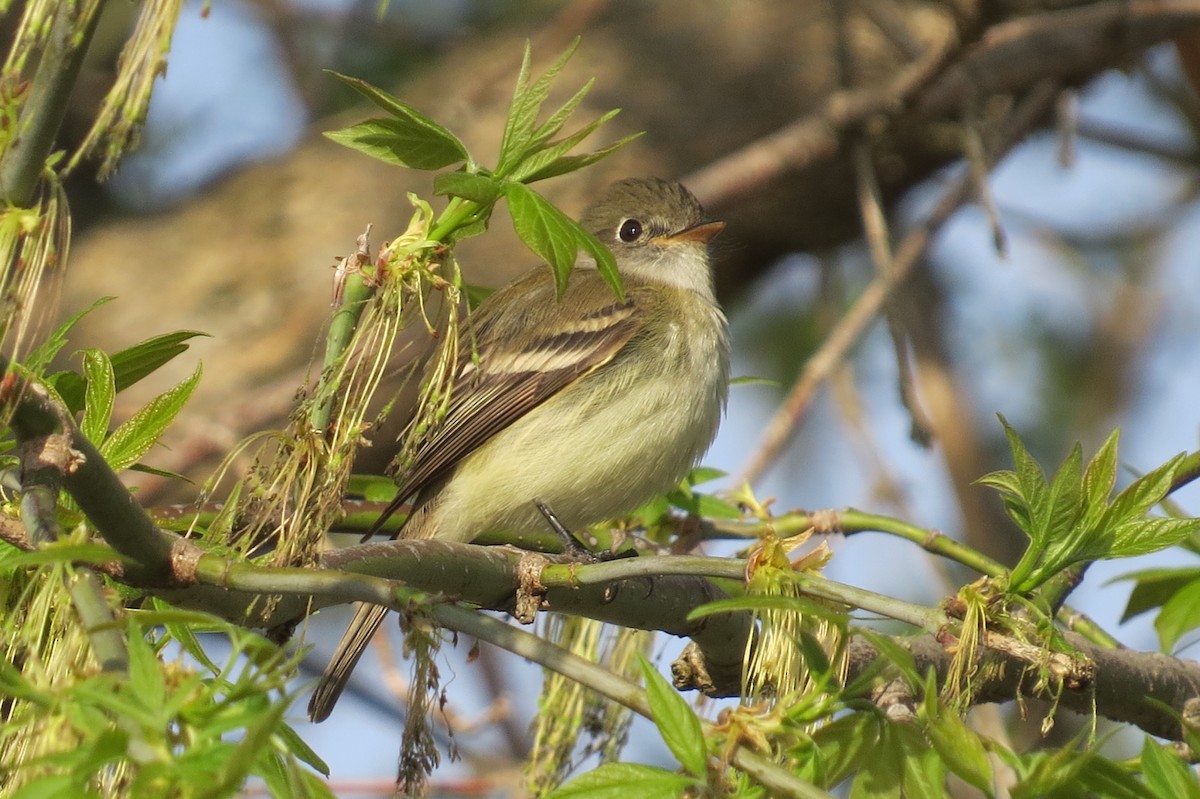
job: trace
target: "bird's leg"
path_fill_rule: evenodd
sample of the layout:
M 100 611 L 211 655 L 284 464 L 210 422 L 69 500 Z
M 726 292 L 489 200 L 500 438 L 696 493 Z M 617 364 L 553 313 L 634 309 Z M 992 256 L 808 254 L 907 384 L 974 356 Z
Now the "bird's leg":
M 597 556 L 581 544 L 571 531 L 567 529 L 548 504 L 540 500 L 534 500 L 535 505 L 553 531 L 560 537 L 563 545 L 563 552 L 573 560 L 584 561 L 597 561 Z
M 534 500 L 534 504 L 552 529 L 560 538 L 563 543 L 563 554 L 572 560 L 586 562 L 600 562 L 628 557 L 636 556 L 636 552 L 628 550 L 619 553 L 603 552 L 594 552 L 583 545 L 579 540 L 562 522 L 547 503 L 540 500 Z

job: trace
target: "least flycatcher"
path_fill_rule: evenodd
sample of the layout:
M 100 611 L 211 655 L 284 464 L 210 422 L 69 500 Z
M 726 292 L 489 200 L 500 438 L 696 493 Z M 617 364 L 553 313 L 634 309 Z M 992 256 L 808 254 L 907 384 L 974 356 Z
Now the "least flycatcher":
M 547 505 L 567 528 L 577 529 L 619 516 L 676 486 L 712 443 L 726 399 L 729 375 L 727 322 L 714 297 L 707 243 L 724 228 L 724 222 L 706 221 L 697 199 L 679 183 L 641 178 L 616 182 L 583 216 L 580 223 L 613 251 L 626 298 L 619 300 L 588 257 L 581 256 L 561 297 L 550 269 L 542 265 L 489 296 L 465 322 L 463 354 L 451 386 L 449 409 L 416 452 L 410 468 L 400 476 L 397 496 L 371 531 L 411 498 L 411 512 L 398 536 L 468 542 L 486 531 L 528 531 L 546 523 L 535 503 Z M 327 718 L 357 661 L 387 612 L 382 606 L 360 605 L 309 703 L 309 714 L 315 722 Z

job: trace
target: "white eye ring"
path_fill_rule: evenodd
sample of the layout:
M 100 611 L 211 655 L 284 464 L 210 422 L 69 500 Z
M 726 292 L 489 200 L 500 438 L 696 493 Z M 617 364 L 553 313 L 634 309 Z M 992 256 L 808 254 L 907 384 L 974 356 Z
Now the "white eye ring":
M 643 225 L 639 220 L 630 218 L 623 220 L 618 230 L 618 236 L 623 242 L 630 243 L 640 238 L 643 232 Z

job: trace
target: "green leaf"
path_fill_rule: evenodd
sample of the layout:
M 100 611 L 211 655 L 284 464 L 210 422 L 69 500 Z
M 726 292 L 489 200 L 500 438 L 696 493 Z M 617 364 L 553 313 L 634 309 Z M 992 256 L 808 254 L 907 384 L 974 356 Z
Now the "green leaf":
M 850 799 L 875 799 L 882 797 L 900 799 L 902 795 L 903 775 L 907 765 L 900 741 L 894 730 L 895 725 L 885 724 L 881 727 L 879 739 L 870 757 L 866 758 L 850 787 L 849 795 Z
M 1146 784 L 1160 799 L 1200 799 L 1200 786 L 1194 773 L 1188 767 L 1181 758 L 1156 743 L 1148 735 L 1144 740 L 1140 761 Z
M 1048 487 L 1043 472 L 1027 451 L 1017 434 L 1001 414 L 999 418 L 1010 446 L 1020 497 L 1029 511 L 1029 517 L 1036 526 L 1036 520 L 1045 516 L 1041 510 L 1048 499 Z M 1025 531 L 1032 536 L 1038 533 L 1032 528 Z
M 192 612 L 187 616 L 170 620 L 161 617 L 157 622 L 163 625 L 170 636 L 194 659 L 214 675 L 220 675 L 221 669 L 209 656 L 196 634 L 199 630 L 194 626 L 197 621 L 213 621 L 202 614 Z M 151 604 L 158 613 L 171 613 L 175 609 L 156 597 L 151 597 Z M 154 614 L 140 614 L 135 614 L 140 624 L 146 625 Z M 202 629 L 206 629 L 206 624 Z
M 111 355 L 117 392 L 121 392 L 157 370 L 188 349 L 187 342 L 196 337 L 208 337 L 207 333 L 190 330 L 182 330 L 154 336 Z
M 125 692 L 131 697 L 136 697 L 140 706 L 156 710 L 163 708 L 166 702 L 166 684 L 163 672 L 155 650 L 145 636 L 144 632 L 135 620 L 129 619 L 127 625 L 127 648 L 129 659 L 129 691 Z
M 688 621 L 695 621 L 715 614 L 748 611 L 776 610 L 793 612 L 827 620 L 835 624 L 844 624 L 849 620 L 847 615 L 819 601 L 800 596 L 750 594 L 745 596 L 727 597 L 705 603 L 692 609 L 687 616 Z
M 728 475 L 726 471 L 712 467 L 700 465 L 693 468 L 684 479 L 688 486 L 692 486 L 699 485 L 719 479 Z
M 86 380 L 86 386 L 83 416 L 80 425 L 80 429 L 84 436 L 94 443 L 102 442 L 107 434 L 115 397 L 115 376 L 113 366 L 109 358 L 103 351 L 96 349 L 87 349 L 83 355 L 83 369 Z
M 443 196 L 456 196 L 476 203 L 481 206 L 491 206 L 503 194 L 505 181 L 484 174 L 457 171 L 438 174 L 434 180 L 434 193 Z
M 10 795 L 10 799 L 57 799 L 67 796 L 89 798 L 98 795 L 86 788 L 86 782 L 85 778 L 68 775 L 55 775 L 51 774 L 37 779 L 24 785 L 18 790 Z
M 325 136 L 331 140 L 369 156 L 396 166 L 424 170 L 438 170 L 464 160 L 466 156 L 454 146 L 430 133 L 429 129 L 408 119 L 372 118 L 344 129 L 324 132 Z
M 1171 652 L 1179 639 L 1184 635 L 1200 625 L 1200 582 L 1192 582 L 1175 593 L 1163 606 L 1154 624 L 1159 636 L 1161 648 L 1165 652 Z
M 707 773 L 708 756 L 700 720 L 685 700 L 640 653 L 638 659 L 645 680 L 647 696 L 653 720 L 668 747 L 686 770 L 694 776 L 703 778 Z
M 1080 774 L 1079 787 L 1088 799 L 1095 797 L 1103 797 L 1107 799 L 1154 799 L 1154 795 L 1146 789 L 1145 785 L 1137 781 L 1134 776 L 1123 770 L 1120 765 L 1104 757 L 1091 756 Z M 1179 795 L 1163 794 L 1158 799 L 1175 799 Z
M 619 299 L 623 299 L 624 295 L 620 276 L 615 259 L 610 250 L 590 233 L 576 224 L 576 229 L 581 236 L 579 243 L 581 248 L 593 258 L 601 275 L 612 288 L 615 294 Z
M 561 129 L 578 108 L 584 98 L 591 89 L 595 82 L 595 78 L 591 78 L 570 98 L 532 133 L 528 149 L 540 152 Z M 576 144 L 602 123 L 598 120 L 585 127 L 586 133 L 578 132 L 569 136 L 564 140 L 574 139 Z M 611 110 L 605 116 L 605 121 L 616 115 L 620 110 Z M 577 47 L 579 39 L 575 43 Z
M 1117 472 L 1117 454 L 1120 430 L 1115 428 L 1089 463 L 1083 476 L 1083 501 L 1085 508 L 1081 524 L 1089 528 L 1098 522 L 1108 505 L 1108 499 L 1115 485 Z
M 135 463 L 129 467 L 129 470 L 172 480 L 176 480 L 187 483 L 193 483 L 190 479 L 184 475 L 179 473 L 164 469 L 160 469 L 139 463 Z
M 873 752 L 880 734 L 880 717 L 874 713 L 856 712 L 840 717 L 817 729 L 811 737 L 816 747 L 816 755 L 808 760 L 809 767 L 801 772 L 799 776 L 824 788 L 833 788 L 852 773 L 860 769 Z
M 713 519 L 740 519 L 742 515 L 740 508 L 736 505 L 709 494 L 680 490 L 668 493 L 667 500 L 675 507 L 697 517 Z
M 99 449 L 114 470 L 124 469 L 139 460 L 150 448 L 183 407 L 200 380 L 202 369 L 199 364 L 192 376 L 152 400 L 113 432 Z
M 986 794 L 991 795 L 993 783 L 993 770 L 985 748 L 978 735 L 970 729 L 960 717 L 937 699 L 937 690 L 931 679 L 921 711 L 925 722 L 925 732 L 942 759 L 952 772 L 963 780 Z
M 507 183 L 504 188 L 515 232 L 528 247 L 552 267 L 559 293 L 565 290 L 570 273 L 574 266 L 581 248 L 595 258 L 602 275 L 613 285 L 613 278 L 617 281 L 614 291 L 620 296 L 616 265 L 611 254 L 598 240 L 533 190 L 520 183 Z
M 633 799 L 677 799 L 686 790 L 696 785 L 695 779 L 650 766 L 627 763 L 607 763 L 568 782 L 546 795 L 545 799 Z
M 903 723 L 890 724 L 890 731 L 896 737 L 905 765 L 903 771 L 902 792 L 905 799 L 942 799 L 947 796 L 945 783 L 946 773 L 946 765 L 935 748 L 930 747 L 925 738 L 915 726 Z
M 60 541 L 43 546 L 35 550 L 25 551 L 15 550 L 5 555 L 4 564 L 6 568 L 24 568 L 46 564 L 71 562 L 76 563 L 109 563 L 123 559 L 121 555 L 107 545 L 99 544 L 76 544 Z
M 642 131 L 622 138 L 611 144 L 591 152 L 574 155 L 563 155 L 547 162 L 544 166 L 532 170 L 524 177 L 524 182 L 531 183 L 578 171 L 599 161 L 643 135 Z M 537 160 L 546 161 L 539 157 Z
M 973 483 L 980 485 L 989 486 L 1003 493 L 1016 497 L 1021 497 L 1021 488 L 1015 472 L 1008 470 L 991 472 L 978 478 Z
M 280 724 L 275 732 L 283 744 L 285 749 L 301 762 L 309 766 L 324 776 L 328 777 L 330 773 L 327 763 L 301 738 L 289 724 Z
M 1112 540 L 1110 546 L 1104 556 L 1108 558 L 1125 558 L 1159 551 L 1178 544 L 1190 536 L 1200 531 L 1200 519 L 1184 519 L 1156 517 L 1127 522 L 1119 525 L 1112 531 Z
M 531 56 L 531 47 L 527 41 L 502 140 L 499 160 L 495 173 L 499 176 L 508 177 L 511 171 L 527 156 L 534 138 L 536 121 L 540 109 L 548 96 L 551 83 L 561 71 L 578 46 L 581 38 L 577 37 L 542 76 L 533 84 L 529 85 Z
M 1044 516 L 1039 525 L 1044 530 L 1047 542 L 1073 544 L 1071 533 L 1080 515 L 1082 490 L 1082 453 L 1080 445 L 1076 442 L 1067 458 L 1060 467 L 1050 485 Z
M 1175 472 L 1185 457 L 1185 453 L 1181 453 L 1162 465 L 1137 479 L 1118 494 L 1101 520 L 1100 525 L 1115 527 L 1126 522 L 1138 519 L 1163 499 L 1171 488 Z
M 99 307 L 113 300 L 112 296 L 106 296 L 98 299 L 89 306 L 73 315 L 61 324 L 23 359 L 23 365 L 32 373 L 36 375 L 42 374 L 54 358 L 67 343 L 69 332 L 81 319 Z
M 374 119 L 362 124 L 391 123 L 386 126 L 361 130 L 361 135 L 382 135 L 385 140 L 377 140 L 366 149 L 353 143 L 355 136 L 349 134 L 361 125 L 326 134 L 329 138 L 383 160 L 420 169 L 439 169 L 459 161 L 469 161 L 468 151 L 461 141 L 447 129 L 397 98 L 362 80 L 327 70 L 328 74 L 358 92 L 391 115 L 391 119 Z M 374 147 L 390 148 L 385 142 L 390 140 L 392 151 L 384 157 L 370 150 Z
M 875 678 L 886 669 L 894 669 L 908 684 L 914 691 L 921 690 L 922 681 L 911 651 L 890 636 L 868 628 L 854 628 L 854 634 L 866 640 L 878 651 L 880 656 L 866 669 L 861 670 L 857 676 L 847 685 L 844 692 L 844 696 L 857 696 L 865 694 L 872 685 Z
M 152 373 L 188 349 L 186 342 L 195 337 L 209 335 L 198 331 L 183 330 L 152 337 L 111 355 L 110 359 L 113 369 L 115 390 L 118 394 Z M 61 398 L 74 413 L 83 408 L 85 386 L 83 377 L 73 372 L 63 372 L 56 377 L 55 386 Z
M 1200 580 L 1200 567 L 1166 569 L 1165 568 L 1144 570 L 1123 575 L 1109 581 L 1109 584 L 1118 581 L 1134 581 L 1135 584 L 1120 621 L 1122 623 L 1140 614 L 1161 606 L 1180 590 L 1194 581 Z
M 684 479 L 677 490 L 667 493 L 666 498 L 674 506 L 692 515 L 707 518 L 741 519 L 742 513 L 738 506 L 712 495 L 694 491 L 694 486 L 725 477 L 727 472 L 709 467 L 697 466 Z

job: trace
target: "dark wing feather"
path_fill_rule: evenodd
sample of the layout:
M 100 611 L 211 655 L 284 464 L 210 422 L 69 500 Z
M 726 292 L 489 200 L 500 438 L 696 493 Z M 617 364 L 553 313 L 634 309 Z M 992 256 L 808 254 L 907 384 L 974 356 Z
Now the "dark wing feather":
M 521 284 L 543 281 L 534 274 L 505 289 L 529 293 L 528 302 L 554 302 L 555 320 L 541 328 L 560 331 L 546 336 L 520 327 L 528 318 L 527 309 L 500 302 L 497 306 L 513 308 L 510 313 L 492 311 L 485 302 L 469 326 L 468 335 L 474 335 L 474 358 L 469 346 L 459 363 L 447 413 L 415 454 L 411 468 L 402 477 L 398 494 L 363 538 L 373 536 L 393 513 L 410 497 L 448 475 L 457 463 L 500 431 L 584 375 L 610 361 L 642 327 L 633 295 L 619 302 L 605 286 L 603 292 L 581 293 L 579 284 L 601 279 L 595 272 L 580 272 L 573 276 L 570 289 L 559 301 Z M 544 281 L 553 287 L 547 271 Z

